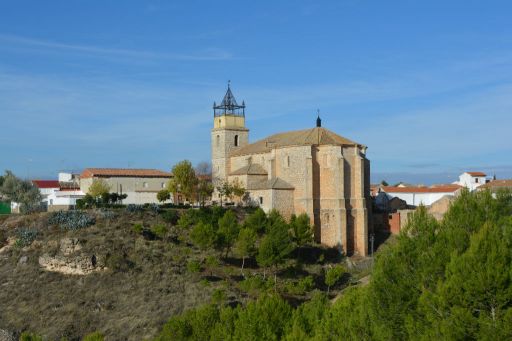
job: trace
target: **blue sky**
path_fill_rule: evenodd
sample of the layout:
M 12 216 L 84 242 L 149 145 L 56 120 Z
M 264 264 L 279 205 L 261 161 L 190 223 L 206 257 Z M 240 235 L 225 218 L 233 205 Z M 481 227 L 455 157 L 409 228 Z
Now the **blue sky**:
M 512 3 L 505 1 L 193 1 L 18 1 L 0 1 L 0 102 L 1 142 L 0 170 L 9 169 L 23 177 L 54 178 L 59 170 L 80 169 L 87 167 L 141 167 L 168 170 L 178 161 L 188 158 L 195 163 L 210 159 L 210 131 L 212 124 L 212 103 L 222 99 L 229 79 L 238 102 L 244 99 L 251 142 L 276 132 L 313 127 L 319 108 L 325 127 L 368 146 L 368 156 L 372 162 L 372 180 L 405 181 L 423 183 L 452 182 L 462 170 L 481 170 L 502 178 L 512 178 Z

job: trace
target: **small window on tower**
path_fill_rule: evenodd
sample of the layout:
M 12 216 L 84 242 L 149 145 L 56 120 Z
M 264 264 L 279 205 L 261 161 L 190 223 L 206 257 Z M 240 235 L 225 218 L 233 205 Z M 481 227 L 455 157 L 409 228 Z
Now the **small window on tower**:
M 263 204 L 263 197 L 260 196 L 259 199 L 260 204 Z
M 235 135 L 234 140 L 234 146 L 237 147 L 239 143 L 238 139 L 239 139 L 238 135 Z
M 220 143 L 220 135 L 217 135 L 216 138 L 216 146 L 219 147 Z

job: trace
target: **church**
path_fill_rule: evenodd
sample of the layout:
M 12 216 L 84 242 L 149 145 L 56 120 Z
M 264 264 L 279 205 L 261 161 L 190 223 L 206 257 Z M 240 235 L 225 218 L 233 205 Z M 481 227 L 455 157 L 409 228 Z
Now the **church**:
M 228 83 L 227 91 L 220 105 L 214 104 L 214 120 L 211 135 L 212 159 L 212 177 L 215 184 L 227 181 L 231 183 L 237 181 L 245 188 L 250 201 L 267 212 L 276 208 L 285 218 L 295 214 L 308 213 L 314 228 L 314 236 L 316 241 L 327 246 L 338 248 L 347 255 L 368 255 L 368 239 L 370 206 L 370 164 L 366 156 L 367 147 L 336 134 L 322 126 L 320 116 L 316 121 L 316 126 L 308 129 L 278 133 L 249 144 L 249 130 L 245 124 L 245 101 L 238 105 Z M 219 193 L 214 193 L 214 200 L 219 200 Z

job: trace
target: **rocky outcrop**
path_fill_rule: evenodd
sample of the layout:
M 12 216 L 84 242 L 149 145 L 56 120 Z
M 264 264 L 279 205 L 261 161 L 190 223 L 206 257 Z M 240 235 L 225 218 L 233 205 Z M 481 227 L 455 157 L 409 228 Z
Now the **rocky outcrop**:
M 0 341 L 15 341 L 15 339 L 12 333 L 9 333 L 8 331 L 1 329 L 0 330 Z
M 65 238 L 60 240 L 60 246 L 59 251 L 54 257 L 47 253 L 46 253 L 39 257 L 39 265 L 48 271 L 57 272 L 69 275 L 86 275 L 95 272 L 102 271 L 106 269 L 101 259 L 95 254 L 84 254 L 79 240 L 72 238 Z

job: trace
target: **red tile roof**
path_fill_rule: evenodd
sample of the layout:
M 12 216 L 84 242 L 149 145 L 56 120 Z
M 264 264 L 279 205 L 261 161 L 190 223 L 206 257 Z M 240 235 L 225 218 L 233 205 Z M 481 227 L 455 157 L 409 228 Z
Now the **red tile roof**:
M 168 178 L 172 177 L 172 173 L 164 172 L 159 170 L 153 169 L 134 169 L 112 168 L 87 168 L 81 173 L 81 178 L 102 177 L 135 177 L 158 178 Z
M 41 189 L 50 188 L 60 188 L 60 186 L 59 181 L 55 180 L 32 180 L 32 183 L 37 187 Z
M 400 187 L 388 186 L 382 187 L 383 191 L 389 193 L 447 193 L 454 192 L 462 188 L 462 186 L 456 185 L 439 185 L 434 187 Z
M 468 174 L 474 177 L 485 177 L 486 175 L 485 173 L 481 172 L 465 172 Z
M 512 179 L 505 179 L 501 180 L 494 180 L 478 187 L 478 190 L 488 189 L 507 188 L 512 188 Z

